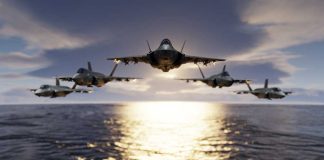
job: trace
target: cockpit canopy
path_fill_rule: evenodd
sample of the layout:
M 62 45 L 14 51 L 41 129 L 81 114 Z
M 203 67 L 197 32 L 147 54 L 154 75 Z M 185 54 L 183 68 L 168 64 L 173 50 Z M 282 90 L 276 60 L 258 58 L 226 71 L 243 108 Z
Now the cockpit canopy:
M 49 85 L 42 85 L 41 84 L 40 89 L 48 89 L 49 87 Z
M 88 70 L 84 68 L 79 68 L 81 69 L 77 69 L 79 70 L 76 72 L 81 74 L 86 72 Z
M 159 50 L 175 50 L 173 46 L 172 45 L 171 41 L 168 39 L 163 39 L 158 49 Z
M 279 92 L 281 91 L 281 89 L 276 87 L 272 89 L 274 90 L 272 91 Z
M 171 41 L 168 39 L 163 39 L 161 43 L 161 45 L 162 45 L 166 44 L 171 45 Z

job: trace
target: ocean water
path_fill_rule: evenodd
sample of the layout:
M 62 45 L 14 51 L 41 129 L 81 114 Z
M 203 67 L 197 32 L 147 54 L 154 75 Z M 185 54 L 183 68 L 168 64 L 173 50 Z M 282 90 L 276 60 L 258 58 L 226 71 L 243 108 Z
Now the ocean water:
M 290 105 L 222 104 L 179 102 L 149 102 L 145 103 L 111 104 L 25 105 L 0 105 L 0 160 L 34 160 L 38 159 L 67 160 L 85 160 L 96 159 L 117 160 L 121 159 L 130 160 L 134 159 L 167 160 L 183 160 L 248 159 L 252 160 L 267 159 L 299 159 L 303 160 L 314 159 L 324 159 L 324 106 Z

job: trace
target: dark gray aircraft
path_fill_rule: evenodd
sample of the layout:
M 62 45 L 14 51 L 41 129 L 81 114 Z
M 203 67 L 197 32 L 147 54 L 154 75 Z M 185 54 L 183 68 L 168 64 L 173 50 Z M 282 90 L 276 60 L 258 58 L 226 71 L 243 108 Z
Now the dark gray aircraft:
M 226 70 L 226 65 L 224 65 L 222 72 L 218 74 L 210 76 L 211 77 L 205 78 L 204 74 L 199 66 L 200 65 L 197 65 L 202 76 L 202 78 L 198 78 L 180 79 L 177 80 L 184 80 L 188 82 L 192 81 L 195 82 L 200 81 L 206 84 L 211 87 L 215 88 L 216 87 L 222 88 L 223 87 L 229 87 L 233 85 L 235 83 L 245 83 L 250 80 L 237 80 L 233 79 L 230 75 Z
M 250 83 L 246 83 L 249 89 L 248 91 L 234 91 L 238 94 L 252 94 L 261 99 L 270 99 L 268 100 L 277 99 L 281 99 L 285 97 L 290 94 L 292 94 L 292 92 L 288 91 L 282 91 L 280 88 L 276 87 L 268 88 L 268 79 L 266 79 L 265 82 L 264 88 L 258 88 L 253 90 L 249 84 Z
M 175 68 L 179 68 L 182 64 L 189 63 L 202 63 L 206 65 L 213 62 L 221 61 L 225 61 L 225 59 L 209 58 L 193 56 L 189 56 L 184 54 L 183 51 L 185 45 L 185 41 L 180 51 L 177 51 L 172 45 L 172 44 L 169 39 L 163 39 L 160 45 L 156 50 L 152 51 L 148 42 L 147 42 L 149 50 L 149 53 L 145 55 L 140 56 L 126 57 L 112 58 L 108 58 L 108 60 L 120 61 L 126 64 L 126 66 L 130 62 L 137 63 L 139 62 L 146 63 L 150 64 L 152 67 L 160 69 L 164 72 L 168 72 L 170 70 Z
M 67 81 L 71 81 L 75 82 L 74 87 L 77 85 L 84 86 L 93 87 L 91 86 L 101 87 L 107 83 L 114 80 L 119 81 L 129 81 L 135 79 L 139 79 L 141 78 L 125 77 L 119 77 L 113 76 L 114 73 L 118 65 L 116 63 L 112 71 L 109 76 L 105 76 L 107 75 L 101 73 L 95 72 L 92 69 L 92 67 L 90 62 L 88 62 L 88 69 L 82 68 L 80 68 L 78 69 L 76 74 L 71 77 L 59 77 L 60 80 Z
M 53 98 L 60 97 L 64 97 L 69 94 L 73 92 L 82 93 L 89 93 L 93 92 L 91 90 L 79 89 L 72 88 L 65 86 L 61 86 L 58 78 L 56 78 L 56 85 L 52 85 L 44 84 L 46 85 L 41 85 L 40 88 L 36 89 L 30 89 L 36 96 L 43 97 L 48 97 Z

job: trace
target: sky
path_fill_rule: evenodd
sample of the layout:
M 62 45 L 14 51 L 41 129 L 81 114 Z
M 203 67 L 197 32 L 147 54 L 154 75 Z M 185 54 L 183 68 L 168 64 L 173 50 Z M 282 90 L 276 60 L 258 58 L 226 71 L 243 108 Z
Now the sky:
M 189 83 L 173 80 L 175 78 L 200 77 L 200 73 L 194 65 L 186 64 L 169 72 L 165 73 L 146 64 L 119 65 L 115 74 L 121 76 L 143 77 L 145 79 L 134 82 L 112 82 L 101 88 L 94 88 L 94 94 L 71 94 L 64 98 L 49 99 L 36 97 L 27 89 L 37 88 L 42 84 L 55 84 L 54 76 L 72 76 L 80 66 L 85 68 L 87 61 L 92 61 L 93 70 L 109 74 L 114 64 L 105 58 L 148 54 L 148 50 L 145 40 L 149 41 L 152 49 L 156 49 L 163 38 L 169 38 L 176 49 L 180 49 L 183 41 L 187 41 L 184 51 L 187 55 L 221 58 L 226 58 L 228 61 L 202 67 L 206 76 L 219 73 L 225 63 L 231 75 L 237 79 L 249 79 L 253 80 L 252 88 L 262 87 L 266 77 L 270 80 L 270 86 L 277 86 L 295 93 L 277 103 L 324 103 L 324 75 L 322 70 L 324 55 L 324 21 L 322 17 L 324 8 L 324 0 L 273 0 L 269 1 L 249 0 L 204 0 L 200 1 L 192 0 L 175 1 L 169 0 L 158 1 L 142 0 L 120 0 L 116 1 L 98 0 L 58 0 L 54 1 L 32 0 L 27 1 L 13 0 L 0 0 L 0 103 L 42 103 L 93 102 L 140 101 L 203 101 L 245 103 L 269 103 L 265 100 L 260 100 L 251 95 L 235 95 L 232 91 L 248 89 L 245 85 L 236 85 L 232 87 L 219 89 L 211 88 L 201 83 Z M 61 83 L 72 87 L 72 83 Z

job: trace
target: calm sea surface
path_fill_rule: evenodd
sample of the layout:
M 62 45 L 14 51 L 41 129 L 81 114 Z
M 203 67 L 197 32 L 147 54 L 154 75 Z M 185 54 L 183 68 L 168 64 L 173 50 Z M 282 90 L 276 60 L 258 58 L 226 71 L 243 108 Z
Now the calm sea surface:
M 130 159 L 168 160 L 179 159 L 187 160 L 246 159 L 256 160 L 263 159 L 299 159 L 303 160 L 316 159 L 324 159 L 324 106 L 288 105 L 259 105 L 237 104 L 233 105 L 223 104 L 170 102 L 152 102 L 148 103 L 136 103 L 112 105 L 108 104 L 95 104 L 43 105 L 0 105 L 0 160 L 39 160 L 44 159 L 61 160 L 99 160 L 104 159 L 109 160 Z

